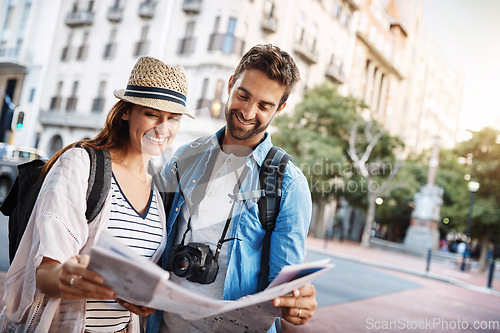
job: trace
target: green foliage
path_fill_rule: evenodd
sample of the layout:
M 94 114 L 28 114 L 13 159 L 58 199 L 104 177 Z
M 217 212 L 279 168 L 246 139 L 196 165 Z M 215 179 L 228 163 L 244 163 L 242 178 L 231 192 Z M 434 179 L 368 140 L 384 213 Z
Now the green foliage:
M 457 146 L 455 151 L 468 163 L 470 178 L 476 180 L 480 183 L 480 188 L 476 195 L 473 211 L 471 229 L 472 236 L 486 236 L 500 243 L 500 131 L 490 128 L 484 128 L 479 131 L 473 131 L 471 139 L 461 143 Z M 468 194 L 467 182 L 465 182 L 465 189 Z
M 357 173 L 348 155 L 349 141 L 351 130 L 355 124 L 360 124 L 357 145 L 357 149 L 364 151 L 369 142 L 366 138 L 366 128 L 376 133 L 382 130 L 381 126 L 373 121 L 366 122 L 360 117 L 361 110 L 365 107 L 362 102 L 350 97 L 345 97 L 339 94 L 336 85 L 324 83 L 306 92 L 303 101 L 296 106 L 293 113 L 284 112 L 275 119 L 274 124 L 279 130 L 273 134 L 273 142 L 292 154 L 294 163 L 300 167 L 308 179 L 313 197 L 322 198 L 327 200 L 342 195 L 354 206 L 367 207 L 367 181 Z M 395 158 L 393 152 L 395 148 L 401 146 L 401 141 L 385 133 L 374 148 L 368 162 L 370 166 L 369 170 L 374 178 L 382 180 L 387 177 L 394 164 Z
M 342 185 L 342 179 L 353 171 L 345 152 L 348 146 L 347 142 L 351 125 L 359 119 L 357 110 L 362 104 L 352 98 L 339 96 L 336 86 L 325 83 L 306 92 L 303 101 L 295 107 L 294 113 L 289 114 L 284 112 L 275 119 L 274 125 L 278 127 L 278 132 L 272 135 L 274 143 L 288 151 L 293 157 L 293 162 L 302 169 L 309 182 L 313 196 L 327 199 L 336 195 Z

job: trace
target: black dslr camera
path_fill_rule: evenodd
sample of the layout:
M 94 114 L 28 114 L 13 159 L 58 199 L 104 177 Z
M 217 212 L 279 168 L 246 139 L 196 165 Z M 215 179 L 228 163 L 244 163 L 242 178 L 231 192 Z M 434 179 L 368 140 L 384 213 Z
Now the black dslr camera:
M 176 275 L 180 277 L 185 277 L 190 281 L 202 284 L 209 284 L 215 281 L 219 267 L 209 246 L 201 243 L 192 242 L 187 244 L 186 246 L 182 244 L 175 245 L 172 249 L 167 264 L 167 270 L 171 271 Z

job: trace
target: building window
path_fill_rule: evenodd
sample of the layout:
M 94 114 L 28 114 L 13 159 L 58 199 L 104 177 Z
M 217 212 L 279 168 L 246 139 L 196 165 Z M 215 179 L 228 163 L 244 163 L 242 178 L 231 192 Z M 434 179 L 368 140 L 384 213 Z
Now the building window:
M 14 13 L 14 9 L 15 9 L 14 5 L 11 3 L 14 1 L 10 0 L 8 5 L 7 10 L 5 17 L 4 29 L 8 29 L 10 27 Z
M 51 111 L 56 111 L 60 109 L 61 105 L 62 97 L 61 99 L 61 94 L 63 86 L 63 82 L 61 81 L 59 81 L 57 85 L 56 92 L 55 96 L 51 98 L 50 108 L 48 109 Z
M 229 20 L 226 34 L 224 40 L 222 48 L 223 53 L 232 53 L 234 45 L 235 39 L 234 33 L 236 24 L 236 18 L 229 18 Z
M 79 83 L 78 81 L 74 81 L 72 89 L 72 92 L 70 97 L 68 97 L 66 105 L 66 111 L 71 112 L 72 112 L 76 111 L 77 99 L 77 92 Z
M 85 32 L 83 38 L 82 45 L 78 48 L 76 60 L 85 60 L 87 55 L 88 47 L 88 42 L 89 32 Z
M 104 99 L 104 94 L 106 82 L 105 81 L 101 81 L 99 85 L 98 94 L 96 98 L 94 98 L 92 106 L 92 112 L 94 112 L 99 113 L 103 111 L 104 107 L 105 97 Z
M 116 46 L 116 42 L 115 42 L 117 30 L 118 29 L 114 28 L 111 31 L 109 41 L 105 46 L 103 57 L 105 59 L 111 59 L 114 57 Z
M 342 5 L 338 1 L 334 3 L 333 15 L 335 19 L 339 19 L 342 9 Z
M 199 99 L 197 103 L 197 110 L 199 110 L 206 107 L 207 109 L 209 106 L 209 102 L 206 97 L 209 81 L 208 77 L 207 79 L 206 77 L 203 81 L 201 94 Z
M 345 9 L 342 18 L 341 23 L 343 26 L 347 28 L 349 24 L 350 20 L 351 13 L 350 12 L 348 9 Z
M 304 42 L 305 32 L 305 18 L 304 13 L 300 13 L 300 15 L 297 24 L 296 30 L 296 34 L 295 38 L 298 43 L 301 44 Z
M 61 61 L 64 62 L 69 61 L 70 57 L 71 46 L 73 35 L 73 33 L 69 33 L 68 36 L 65 47 L 63 47 L 61 55 Z
M 31 0 L 29 0 L 25 2 L 25 5 L 21 22 L 19 29 L 18 36 L 24 36 L 24 33 L 26 25 L 28 21 L 29 15 L 31 8 Z
M 141 34 L 141 38 L 136 44 L 136 46 L 134 52 L 134 56 L 138 56 L 146 54 L 148 50 L 148 44 L 147 37 L 149 28 L 148 24 L 142 28 Z
M 187 22 L 185 31 L 184 38 L 181 39 L 179 45 L 178 54 L 182 55 L 183 54 L 192 54 L 194 51 L 195 42 L 194 33 L 195 21 L 191 21 Z
M 220 16 L 217 16 L 215 20 L 214 25 L 213 33 L 217 34 L 219 30 L 220 20 L 221 19 Z

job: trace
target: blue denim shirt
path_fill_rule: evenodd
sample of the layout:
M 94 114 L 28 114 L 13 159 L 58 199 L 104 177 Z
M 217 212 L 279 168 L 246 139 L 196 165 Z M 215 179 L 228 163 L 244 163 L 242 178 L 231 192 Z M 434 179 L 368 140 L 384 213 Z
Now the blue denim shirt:
M 282 185 L 281 205 L 275 228 L 271 236 L 269 267 L 269 281 L 273 280 L 283 266 L 302 263 L 305 250 L 305 242 L 310 224 L 312 208 L 311 195 L 306 178 L 300 170 L 293 163 L 289 162 L 286 168 Z M 235 202 L 231 224 L 226 238 L 236 237 L 242 241 L 226 242 L 229 247 L 228 258 L 228 266 L 224 285 L 223 300 L 235 300 L 259 291 L 260 263 L 263 238 L 266 232 L 262 227 L 259 218 L 257 199 L 250 199 L 245 201 Z M 211 155 L 216 154 L 219 147 L 219 141 L 224 134 L 224 127 L 214 135 L 207 138 L 210 142 L 209 148 L 203 153 L 181 173 L 180 184 L 185 197 L 190 201 L 190 194 L 203 175 Z M 268 152 L 272 146 L 270 135 L 266 133 L 265 138 L 253 151 L 247 159 L 246 164 L 250 169 L 241 184 L 240 193 L 245 193 L 259 188 L 259 170 Z M 189 218 L 180 214 L 181 208 L 185 203 L 185 199 L 180 193 L 176 191 L 167 222 L 168 238 L 161 267 L 166 268 L 167 257 L 177 238 L 177 221 Z M 166 165 L 163 170 L 163 175 L 170 184 L 177 183 L 172 167 L 189 145 L 189 144 L 179 148 L 174 157 Z M 162 312 L 158 311 L 148 318 L 147 332 L 157 332 L 162 319 Z

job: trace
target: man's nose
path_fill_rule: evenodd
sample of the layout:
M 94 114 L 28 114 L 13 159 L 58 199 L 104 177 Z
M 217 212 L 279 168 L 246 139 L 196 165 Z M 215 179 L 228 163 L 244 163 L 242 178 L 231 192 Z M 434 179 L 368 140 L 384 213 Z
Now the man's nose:
M 246 120 L 252 120 L 250 119 L 256 118 L 255 117 L 257 110 L 257 105 L 252 103 L 248 103 L 242 111 L 242 113 L 245 121 Z

